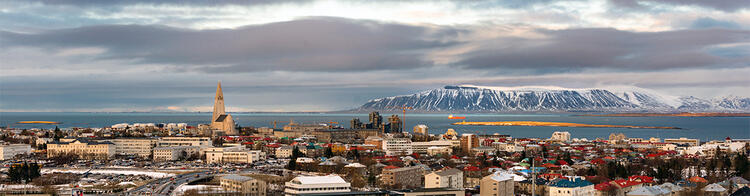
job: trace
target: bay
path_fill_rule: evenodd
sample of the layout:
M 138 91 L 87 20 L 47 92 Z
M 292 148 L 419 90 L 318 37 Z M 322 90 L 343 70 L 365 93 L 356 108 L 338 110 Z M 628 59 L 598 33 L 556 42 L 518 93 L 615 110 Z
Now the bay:
M 554 131 L 569 131 L 573 138 L 607 138 L 610 133 L 623 133 L 628 137 L 634 137 L 647 139 L 651 137 L 666 138 L 696 138 L 702 141 L 713 140 L 722 140 L 727 137 L 736 138 L 750 138 L 750 117 L 606 117 L 580 116 L 573 114 L 453 114 L 467 117 L 466 121 L 533 121 L 620 125 L 649 126 L 669 126 L 683 128 L 678 130 L 668 129 L 591 128 L 557 127 L 487 126 L 450 125 L 461 120 L 447 119 L 448 114 L 411 114 L 407 113 L 405 121 L 407 131 L 417 124 L 424 124 L 428 126 L 430 134 L 438 134 L 443 133 L 450 127 L 460 133 L 499 134 L 506 134 L 518 138 L 532 137 L 537 138 L 549 138 Z M 186 123 L 192 126 L 208 123 L 212 113 L 98 113 L 76 112 L 0 112 L 0 126 L 14 128 L 54 128 L 56 125 L 38 124 L 16 124 L 20 121 L 53 121 L 62 123 L 57 125 L 62 128 L 75 127 L 89 127 L 93 128 L 106 127 L 120 123 Z M 273 121 L 287 121 L 291 119 L 298 123 L 307 124 L 333 122 L 337 122 L 344 127 L 349 127 L 349 121 L 353 118 L 358 118 L 365 124 L 368 120 L 368 113 L 357 114 L 345 113 L 341 114 L 321 113 L 232 113 L 234 120 L 242 126 L 265 127 L 273 127 Z M 381 113 L 386 122 L 391 113 Z M 288 122 L 276 123 L 279 128 Z

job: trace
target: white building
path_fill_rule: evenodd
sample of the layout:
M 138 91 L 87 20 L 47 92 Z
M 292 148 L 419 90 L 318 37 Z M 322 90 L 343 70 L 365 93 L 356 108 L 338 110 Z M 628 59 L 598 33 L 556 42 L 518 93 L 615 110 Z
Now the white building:
M 548 186 L 549 194 L 551 196 L 588 196 L 593 195 L 597 192 L 594 188 L 594 184 L 588 181 L 578 178 L 574 178 L 571 180 L 564 179 L 556 182 Z
M 557 141 L 569 141 L 571 137 L 571 134 L 568 132 L 557 132 L 557 131 L 553 133 L 550 139 L 550 140 Z
M 300 176 L 296 177 L 290 181 L 285 183 L 286 188 L 285 193 L 286 196 L 291 196 L 305 194 L 323 194 L 328 193 L 347 192 L 351 192 L 351 184 L 345 181 L 339 176 L 331 175 L 326 176 Z
M 511 173 L 504 171 L 498 171 L 481 179 L 480 188 L 480 196 L 514 196 L 514 180 L 515 176 Z
M 164 138 L 160 138 L 158 142 L 158 146 L 162 147 L 181 146 L 189 146 L 208 147 L 212 146 L 212 142 L 210 138 L 208 137 L 162 137 Z
M 220 180 L 220 184 L 222 188 L 228 191 L 238 193 L 242 195 L 250 195 L 265 196 L 267 193 L 267 183 L 264 181 L 245 176 L 235 175 L 233 174 L 231 175 L 222 176 Z
M 409 138 L 388 138 L 383 140 L 383 149 L 386 153 L 388 155 L 405 155 L 412 154 L 413 152 L 411 139 Z
M 412 151 L 415 153 L 427 153 L 428 148 L 433 147 L 441 147 L 452 148 L 453 144 L 453 142 L 448 140 L 433 140 L 435 141 L 423 142 L 411 142 Z
M 115 155 L 135 155 L 144 158 L 150 157 L 153 149 L 157 143 L 157 139 L 151 138 L 119 138 L 110 140 L 115 146 Z
M 463 188 L 464 181 L 463 178 L 463 171 L 453 168 L 450 169 L 446 169 L 439 171 L 429 173 L 424 176 L 425 182 L 425 188 L 454 188 L 459 189 Z
M 451 155 L 452 153 L 452 148 L 446 147 L 442 147 L 432 146 L 427 149 L 427 154 L 431 156 L 442 155 Z
M 11 144 L 9 145 L 0 145 L 0 160 L 6 160 L 13 159 L 16 155 L 23 154 L 28 154 L 32 151 L 30 145 L 26 144 Z
M 428 126 L 423 124 L 419 124 L 419 125 L 414 126 L 413 131 L 414 134 L 427 135 L 428 135 Z
M 679 139 L 671 138 L 664 139 L 664 143 L 670 143 L 678 145 L 683 145 L 696 146 L 700 145 L 700 140 L 698 139 L 692 139 L 686 138 L 682 137 L 684 138 L 677 138 Z
M 215 147 L 209 148 L 204 149 L 203 151 L 206 156 L 206 163 L 252 163 L 256 161 L 261 160 L 265 158 L 265 153 L 259 150 L 252 150 L 248 149 L 243 146 L 238 146 L 236 147 L 231 147 L 219 148 Z
M 107 159 L 115 155 L 115 148 L 113 143 L 107 141 L 103 142 L 89 140 L 85 138 L 73 138 L 69 139 L 62 139 L 58 142 L 52 142 L 47 144 L 47 154 L 48 158 L 50 158 L 61 155 L 69 154 L 76 155 L 84 159 Z
M 172 146 L 170 147 L 155 147 L 153 150 L 153 161 L 173 161 L 183 159 L 199 153 L 200 148 L 195 146 Z

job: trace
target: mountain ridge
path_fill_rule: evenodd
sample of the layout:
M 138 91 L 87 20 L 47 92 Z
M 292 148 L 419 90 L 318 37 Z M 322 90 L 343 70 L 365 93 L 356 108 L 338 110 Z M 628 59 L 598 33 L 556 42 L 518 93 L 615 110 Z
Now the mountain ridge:
M 354 111 L 383 110 L 388 111 L 400 106 L 411 106 L 415 112 L 476 112 L 480 113 L 495 112 L 643 112 L 745 112 L 750 111 L 750 98 L 745 98 L 734 96 L 722 97 L 711 99 L 703 99 L 691 96 L 680 97 L 663 94 L 652 90 L 643 88 L 622 86 L 606 88 L 580 88 L 576 89 L 551 86 L 535 86 L 501 87 L 466 85 L 450 85 L 443 88 L 428 90 L 412 94 L 372 99 Z

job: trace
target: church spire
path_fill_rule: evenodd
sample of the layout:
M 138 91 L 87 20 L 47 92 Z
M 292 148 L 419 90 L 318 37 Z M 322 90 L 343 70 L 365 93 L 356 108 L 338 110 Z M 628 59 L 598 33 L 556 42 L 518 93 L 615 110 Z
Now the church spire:
M 220 80 L 217 86 L 214 104 L 213 108 L 213 112 L 212 121 L 215 121 L 220 115 L 225 114 L 225 109 L 223 95 L 221 84 Z

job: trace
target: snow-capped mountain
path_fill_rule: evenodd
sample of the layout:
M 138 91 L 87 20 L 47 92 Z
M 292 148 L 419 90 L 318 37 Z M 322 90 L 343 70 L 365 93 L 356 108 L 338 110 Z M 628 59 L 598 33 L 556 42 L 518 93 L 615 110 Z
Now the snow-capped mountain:
M 370 110 L 395 110 L 394 108 L 401 106 L 411 106 L 415 111 L 432 112 L 542 112 L 546 111 L 555 112 L 584 111 L 633 112 L 664 112 L 687 111 L 693 112 L 704 111 L 750 111 L 750 98 L 730 97 L 708 100 L 692 97 L 679 97 L 661 94 L 651 90 L 634 87 L 618 87 L 575 89 L 547 86 L 495 87 L 466 85 L 446 86 L 441 89 L 433 89 L 414 94 L 389 97 L 371 100 L 357 109 L 361 111 Z

